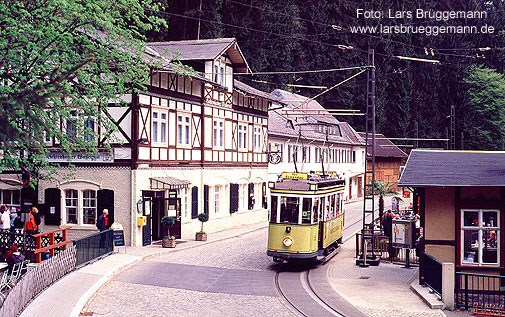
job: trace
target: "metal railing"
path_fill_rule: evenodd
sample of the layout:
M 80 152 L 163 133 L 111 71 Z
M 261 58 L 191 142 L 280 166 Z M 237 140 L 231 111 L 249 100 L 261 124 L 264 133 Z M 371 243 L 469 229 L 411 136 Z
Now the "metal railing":
M 113 229 L 108 229 L 82 238 L 73 240 L 73 242 L 77 249 L 76 257 L 77 259 L 76 263 L 76 267 L 79 267 L 88 263 L 96 259 L 112 253 L 114 249 L 113 242 Z
M 442 262 L 427 253 L 422 253 L 423 270 L 422 270 L 420 278 L 422 281 L 422 283 L 429 287 L 436 293 L 441 296 L 442 294 Z
M 374 253 L 380 257 L 382 261 L 388 261 L 395 264 L 406 264 L 407 254 L 407 249 L 392 248 L 389 251 L 389 237 L 382 234 L 376 234 L 374 238 L 375 238 L 375 248 Z M 419 258 L 416 254 L 416 250 L 411 250 L 408 252 L 409 264 L 411 266 L 419 266 Z M 362 235 L 359 231 L 356 235 L 356 257 L 358 257 L 361 252 L 361 241 Z M 366 238 L 369 240 L 372 238 Z M 368 252 L 372 252 L 369 249 Z
M 468 309 L 472 307 L 499 307 L 505 305 L 505 276 L 497 275 L 491 275 L 471 273 L 457 272 L 455 277 L 456 287 L 455 293 L 456 299 L 456 306 Z

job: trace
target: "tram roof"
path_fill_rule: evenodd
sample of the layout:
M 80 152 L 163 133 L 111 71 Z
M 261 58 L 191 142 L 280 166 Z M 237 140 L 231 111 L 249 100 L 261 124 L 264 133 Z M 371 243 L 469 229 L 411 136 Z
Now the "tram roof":
M 282 179 L 276 182 L 275 183 L 275 190 L 305 191 L 313 191 L 314 189 L 312 185 L 316 185 L 318 190 L 322 189 L 326 189 L 333 186 L 344 185 L 345 181 L 334 177 L 324 178 L 321 176 L 317 175 L 312 177 L 307 180 L 299 179 Z

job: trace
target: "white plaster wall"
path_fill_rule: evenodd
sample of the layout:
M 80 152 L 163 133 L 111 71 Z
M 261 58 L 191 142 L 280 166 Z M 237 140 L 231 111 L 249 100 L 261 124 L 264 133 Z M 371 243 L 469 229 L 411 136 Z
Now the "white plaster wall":
M 190 181 L 189 187 L 198 186 L 199 191 L 198 208 L 198 213 L 202 213 L 204 209 L 203 196 L 203 185 L 209 185 L 209 221 L 204 224 L 204 230 L 209 233 L 219 231 L 246 224 L 256 223 L 263 221 L 267 221 L 267 210 L 260 207 L 262 203 L 257 203 L 254 210 L 240 211 L 233 214 L 229 214 L 229 202 L 230 200 L 229 183 L 243 183 L 245 178 L 249 182 L 268 182 L 268 168 L 212 168 L 198 169 L 190 168 L 184 169 L 180 168 L 176 169 L 142 169 L 134 170 L 132 174 L 134 185 L 132 200 L 132 205 L 141 198 L 142 190 L 150 190 L 150 183 L 149 179 L 152 177 L 164 177 L 168 176 Z M 184 217 L 184 211 L 183 209 L 182 226 L 181 231 L 182 235 L 182 239 L 193 239 L 196 232 L 200 230 L 200 222 L 196 219 L 191 219 L 191 210 L 188 211 L 188 217 Z M 213 207 L 213 186 L 217 184 L 224 186 L 221 192 L 221 199 L 222 205 L 219 215 L 215 213 Z M 133 235 L 133 243 L 138 246 L 142 246 L 142 228 L 135 225 Z M 188 200 L 188 208 L 191 208 L 191 199 Z M 191 189 L 188 194 L 191 195 Z

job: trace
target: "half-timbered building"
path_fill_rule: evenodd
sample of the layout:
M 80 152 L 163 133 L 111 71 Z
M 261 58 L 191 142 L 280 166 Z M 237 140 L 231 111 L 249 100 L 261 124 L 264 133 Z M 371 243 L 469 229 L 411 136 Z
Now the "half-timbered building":
M 273 160 L 269 167 L 269 181 L 275 181 L 281 172 L 308 172 L 312 171 L 337 173 L 340 177 L 346 181 L 345 199 L 360 197 L 363 184 L 364 164 L 364 142 L 358 134 L 348 123 L 338 120 L 316 101 L 300 95 L 277 89 L 270 94 L 274 100 L 273 110 L 269 112 L 268 130 L 269 134 L 269 150 L 272 154 Z
M 146 245 L 163 237 L 165 229 L 161 225 L 161 218 L 166 215 L 176 217 L 176 223 L 170 230 L 170 234 L 183 239 L 193 238 L 201 226 L 196 218 L 199 213 L 208 213 L 210 219 L 204 228 L 208 233 L 241 224 L 266 220 L 265 197 L 268 174 L 267 143 L 267 112 L 270 102 L 268 95 L 234 79 L 234 73 L 249 73 L 250 69 L 234 38 L 148 43 L 152 53 L 171 60 L 176 55 L 178 60 L 195 70 L 181 74 L 170 67 L 153 70 L 150 80 L 145 91 L 122 97 L 128 102 L 128 107 L 117 107 L 111 103 L 107 116 L 116 123 L 119 131 L 110 136 L 119 141 L 112 144 L 113 156 L 104 152 L 99 158 L 72 160 L 76 166 L 71 180 L 54 183 L 41 182 L 39 189 L 39 203 L 45 205 L 46 223 L 53 225 L 71 225 L 77 231 L 95 230 L 94 222 L 104 207 L 111 210 L 115 221 L 123 225 L 127 242 L 133 245 Z M 55 151 L 54 159 L 68 159 Z M 140 225 L 139 217 L 146 217 L 147 225 Z M 109 137 L 103 130 L 102 139 Z

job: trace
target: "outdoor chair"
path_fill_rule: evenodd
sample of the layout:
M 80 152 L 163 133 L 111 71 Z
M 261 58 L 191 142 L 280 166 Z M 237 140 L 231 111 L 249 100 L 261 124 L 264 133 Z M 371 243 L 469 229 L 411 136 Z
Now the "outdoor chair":
M 6 271 L 2 273 L 2 276 L 0 280 L 0 292 L 1 292 L 7 287 L 8 283 L 8 272 Z
M 24 262 L 14 264 L 10 277 L 8 281 L 7 288 L 11 289 L 15 286 L 18 281 L 23 273 L 23 271 L 26 271 L 27 265 L 29 260 L 22 261 Z

